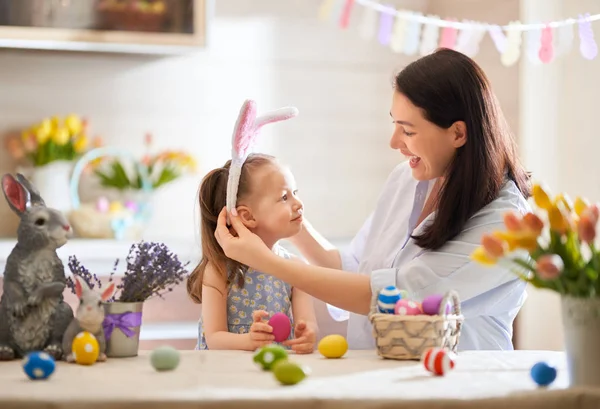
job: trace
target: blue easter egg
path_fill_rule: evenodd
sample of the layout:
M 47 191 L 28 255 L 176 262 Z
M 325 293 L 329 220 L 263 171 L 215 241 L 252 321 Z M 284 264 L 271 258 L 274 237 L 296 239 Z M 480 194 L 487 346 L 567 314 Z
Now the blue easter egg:
M 378 308 L 380 312 L 385 313 L 394 314 L 395 308 L 396 303 L 402 298 L 400 290 L 394 286 L 388 286 L 381 290 L 378 296 Z
M 551 384 L 556 378 L 557 374 L 557 370 L 553 367 L 544 362 L 539 362 L 534 365 L 531 369 L 531 376 L 534 382 L 540 386 L 547 386 Z
M 28 377 L 33 380 L 42 380 L 46 379 L 54 372 L 56 365 L 54 358 L 44 352 L 36 352 L 38 351 L 27 354 L 23 360 L 23 370 Z

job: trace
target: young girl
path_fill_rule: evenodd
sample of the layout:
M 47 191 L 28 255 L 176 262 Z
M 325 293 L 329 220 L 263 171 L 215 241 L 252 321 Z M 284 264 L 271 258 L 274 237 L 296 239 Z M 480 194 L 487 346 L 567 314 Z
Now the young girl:
M 253 351 L 258 348 L 274 342 L 271 328 L 267 323 L 268 318 L 278 312 L 286 313 L 293 323 L 291 336 L 281 344 L 298 353 L 311 353 L 314 349 L 317 328 L 312 299 L 309 295 L 272 276 L 252 269 L 226 257 L 214 236 L 219 214 L 226 204 L 231 183 L 234 161 L 229 160 L 223 167 L 215 169 L 206 175 L 201 184 L 199 198 L 201 217 L 202 258 L 200 264 L 190 276 L 187 285 L 188 294 L 196 302 L 202 304 L 202 317 L 199 324 L 199 337 L 197 349 L 225 349 Z M 290 171 L 279 164 L 275 157 L 259 154 L 249 154 L 244 160 L 238 171 L 239 175 L 234 209 L 247 227 L 255 233 L 277 254 L 288 259 L 293 257 L 278 245 L 278 241 L 296 235 L 302 228 L 303 205 L 298 197 L 295 181 Z

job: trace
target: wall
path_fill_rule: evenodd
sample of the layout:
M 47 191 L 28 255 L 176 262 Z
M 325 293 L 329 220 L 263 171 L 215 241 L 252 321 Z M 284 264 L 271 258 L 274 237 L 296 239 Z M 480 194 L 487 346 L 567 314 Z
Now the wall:
M 597 158 L 596 122 L 592 119 L 597 116 L 595 99 L 600 89 L 597 82 L 600 65 L 598 58 L 588 61 L 580 55 L 577 27 L 574 28 L 575 40 L 569 54 L 548 65 L 536 64 L 524 59 L 521 65 L 521 79 L 520 96 L 522 105 L 521 118 L 522 148 L 526 163 L 536 179 L 545 182 L 554 193 L 565 192 L 574 198 L 580 194 L 595 202 L 600 201 L 600 165 Z M 530 289 L 529 298 L 521 314 L 520 328 L 523 335 L 521 342 L 523 348 L 560 350 L 564 347 L 559 295 L 550 291 Z M 521 10 L 522 20 L 539 21 L 576 17 L 581 13 L 600 14 L 600 4 L 592 0 L 556 0 L 541 2 L 534 0 L 523 0 Z M 598 22 L 592 24 L 598 42 Z
M 388 118 L 392 73 L 409 61 L 371 42 L 360 41 L 355 31 L 343 33 L 333 25 L 319 22 L 316 18 L 319 1 L 294 0 L 283 2 L 272 0 L 256 0 L 251 3 L 234 0 L 218 0 L 208 50 L 193 55 L 167 58 L 69 53 L 0 51 L 0 117 L 1 131 L 22 128 L 48 115 L 77 112 L 89 117 L 95 133 L 103 136 L 106 142 L 139 151 L 145 131 L 153 131 L 159 147 L 184 148 L 198 157 L 202 167 L 200 174 L 171 186 L 158 194 L 156 216 L 150 235 L 194 238 L 196 221 L 194 204 L 198 184 L 203 172 L 224 162 L 228 158 L 231 130 L 240 105 L 245 98 L 254 98 L 264 110 L 290 104 L 296 105 L 302 114 L 294 120 L 265 129 L 260 147 L 278 155 L 293 167 L 311 220 L 328 236 L 345 237 L 353 234 L 367 215 L 388 172 L 400 158 L 386 146 L 390 130 Z M 13 236 L 16 221 L 3 202 L 0 209 L 0 236 Z M 0 172 L 13 170 L 13 162 L 0 150 Z

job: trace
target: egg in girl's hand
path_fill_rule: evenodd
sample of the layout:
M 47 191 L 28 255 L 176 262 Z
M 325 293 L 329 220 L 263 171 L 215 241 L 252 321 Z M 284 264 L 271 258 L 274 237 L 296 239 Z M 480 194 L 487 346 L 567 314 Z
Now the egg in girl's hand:
M 280 312 L 273 315 L 267 323 L 272 327 L 273 331 L 272 333 L 274 337 L 275 342 L 282 342 L 286 340 L 289 336 L 291 332 L 291 323 L 289 317 L 285 314 Z
M 420 303 L 411 300 L 401 299 L 395 305 L 395 314 L 398 315 L 408 316 L 411 315 L 419 315 L 423 314 L 422 308 Z
M 393 314 L 395 305 L 402 297 L 399 289 L 394 286 L 388 286 L 381 290 L 378 296 L 378 308 L 381 313 Z
M 424 313 L 428 315 L 438 315 L 440 312 L 441 303 L 443 302 L 443 296 L 438 294 L 434 294 L 426 297 L 422 303 L 422 308 Z M 451 307 L 449 303 L 446 304 L 445 313 L 447 314 L 451 314 Z

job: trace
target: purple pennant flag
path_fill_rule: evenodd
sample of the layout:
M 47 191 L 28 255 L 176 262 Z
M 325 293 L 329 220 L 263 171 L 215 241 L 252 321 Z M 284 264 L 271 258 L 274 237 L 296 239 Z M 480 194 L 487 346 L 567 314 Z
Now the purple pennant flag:
M 386 5 L 386 11 L 382 11 L 380 15 L 380 22 L 378 36 L 378 41 L 383 45 L 389 45 L 391 38 L 392 31 L 395 17 L 395 9 L 390 5 Z

